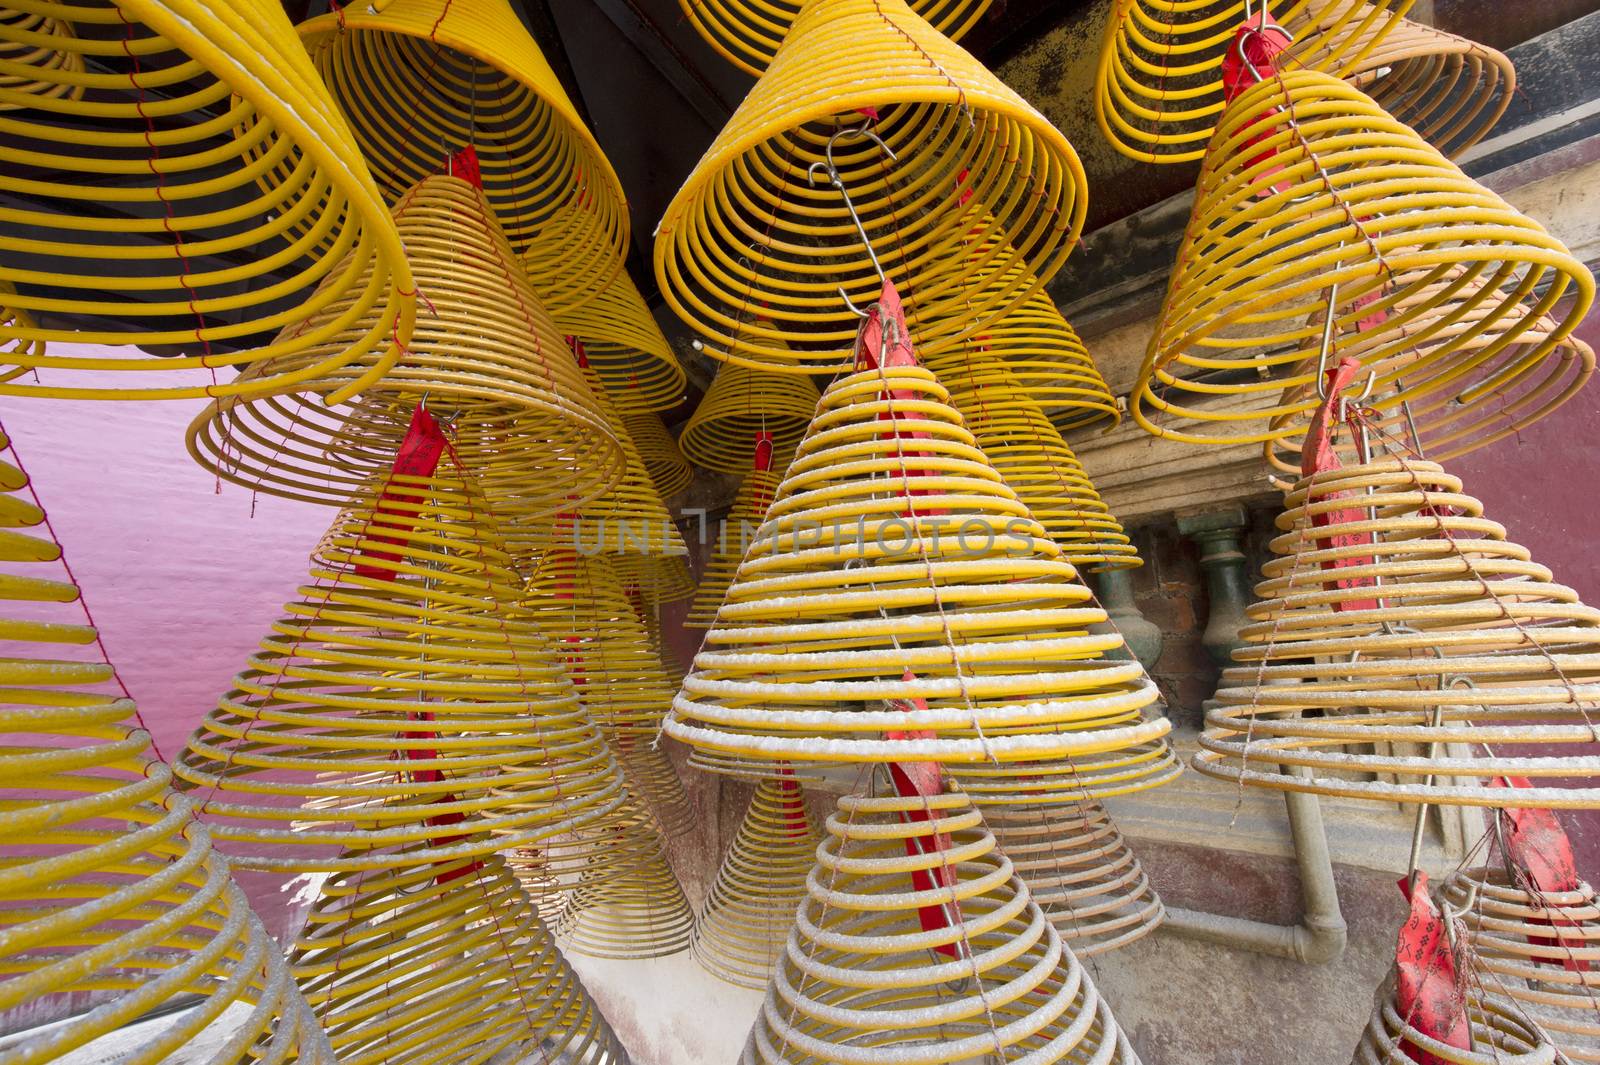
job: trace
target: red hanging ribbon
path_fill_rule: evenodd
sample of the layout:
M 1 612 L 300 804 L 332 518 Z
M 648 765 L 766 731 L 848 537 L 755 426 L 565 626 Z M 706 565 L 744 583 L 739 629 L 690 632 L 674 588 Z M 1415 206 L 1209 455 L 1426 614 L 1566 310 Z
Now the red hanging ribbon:
M 469 144 L 450 157 L 447 166 L 447 172 L 452 176 L 462 179 L 480 190 L 484 189 L 479 159 L 474 146 Z
M 887 765 L 897 796 L 927 798 L 942 793 L 942 769 L 936 762 L 892 762 Z M 961 917 L 959 903 L 952 897 L 948 903 L 924 905 L 918 908 L 919 923 L 925 932 L 951 928 Z M 914 889 L 920 892 L 951 889 L 955 883 L 954 869 L 946 863 L 931 869 L 914 870 L 911 875 Z M 903 842 L 907 857 L 942 855 L 951 848 L 951 839 L 945 832 L 909 837 Z M 930 730 L 892 730 L 884 734 L 892 740 L 932 739 L 936 734 Z M 928 823 L 932 818 L 927 807 L 901 812 L 901 820 L 908 824 Z M 908 701 L 888 700 L 889 709 L 927 709 L 926 701 L 919 697 Z M 934 948 L 940 953 L 952 958 L 963 956 L 958 944 L 951 941 Z M 908 681 L 915 679 L 908 669 L 902 677 Z
M 1304 477 L 1342 468 L 1334 443 L 1341 393 L 1351 384 L 1363 366 L 1357 358 L 1345 357 L 1334 367 L 1326 371 L 1327 395 L 1313 417 L 1302 448 L 1301 472 Z M 1316 515 L 1312 519 L 1313 527 L 1320 528 L 1364 520 L 1367 515 L 1362 508 L 1346 508 Z M 1342 533 L 1315 541 L 1322 550 L 1354 546 L 1367 546 L 1375 543 L 1372 532 L 1362 533 Z M 1340 559 L 1322 561 L 1321 569 L 1330 570 L 1372 565 L 1372 556 L 1350 556 Z M 1336 578 L 1335 586 L 1342 589 L 1377 586 L 1374 577 Z M 1335 608 L 1341 610 L 1377 609 L 1378 599 L 1343 600 Z M 1355 497 L 1357 493 L 1346 491 L 1323 497 L 1329 499 Z
M 1225 103 L 1230 103 L 1254 85 L 1278 75 L 1276 60 L 1293 41 L 1288 33 L 1264 12 L 1259 18 L 1250 18 L 1238 28 L 1222 62 L 1222 71 Z M 1281 108 L 1273 107 L 1254 117 L 1248 125 L 1263 127 L 1245 142 L 1244 150 L 1248 151 L 1272 135 L 1275 129 L 1274 118 L 1281 113 Z M 1266 149 L 1249 160 L 1246 165 L 1251 167 L 1269 160 L 1277 154 L 1275 149 Z M 1263 190 L 1263 194 L 1286 191 L 1287 186 L 1280 183 Z M 1281 171 L 1281 165 L 1266 172 L 1273 175 Z
M 1570 839 L 1554 813 L 1547 809 L 1506 806 L 1499 811 L 1505 822 L 1503 837 L 1506 854 L 1522 887 L 1537 899 L 1540 895 L 1572 892 L 1580 889 L 1581 884 Z M 1577 921 L 1558 918 L 1530 918 L 1530 923 L 1547 925 L 1555 930 L 1555 938 L 1529 936 L 1529 942 L 1535 945 L 1562 949 L 1564 956 L 1558 959 L 1538 959 L 1545 963 L 1562 967 L 1573 972 L 1590 971 L 1590 960 L 1573 955 L 1573 951 L 1589 946 L 1582 937 L 1562 937 L 1560 927 L 1577 927 Z M 1491 786 L 1511 789 L 1531 788 L 1531 781 L 1521 777 L 1502 777 L 1491 780 Z
M 1470 1050 L 1470 1032 L 1464 993 L 1441 915 L 1427 894 L 1427 875 L 1419 870 L 1409 888 L 1410 913 L 1400 932 L 1396 953 L 1396 1008 L 1401 1018 L 1417 1031 L 1448 1046 Z M 1402 1041 L 1402 1046 L 1417 1065 L 1450 1065 L 1442 1058 L 1417 1047 L 1409 1041 Z M 1409 891 L 1406 878 L 1398 882 L 1403 895 Z
M 442 884 L 473 874 L 483 867 L 481 861 L 474 860 L 466 865 L 438 875 L 435 879 L 436 884 Z M 464 822 L 465 818 L 458 810 L 427 818 L 424 823 L 430 827 L 446 827 Z M 438 769 L 421 768 L 408 771 L 412 780 L 424 783 L 437 783 L 445 778 Z M 437 760 L 437 750 L 432 747 L 405 750 L 405 760 L 427 762 Z M 462 835 L 431 837 L 430 843 L 437 848 L 447 846 L 468 837 Z M 408 739 L 437 740 L 439 733 L 432 731 L 409 731 L 403 734 Z M 412 711 L 407 716 L 414 721 L 434 721 L 434 714 L 426 711 Z M 457 797 L 447 792 L 434 801 L 443 804 L 455 802 Z
M 805 837 L 807 833 L 807 824 L 803 794 L 798 784 L 793 778 L 793 769 L 786 764 L 779 766 L 778 790 L 781 796 L 779 807 L 783 814 L 783 824 L 789 829 L 788 836 L 796 839 Z
M 401 490 L 393 483 L 396 477 L 433 477 L 447 442 L 440 426 L 420 402 L 415 409 L 407 432 L 398 449 L 391 468 L 391 474 L 365 532 L 365 539 L 382 543 L 398 545 L 404 542 L 400 538 L 376 534 L 373 529 L 392 529 L 406 531 L 416 527 L 416 511 L 396 504 L 420 507 L 424 497 Z M 370 579 L 393 580 L 398 576 L 396 570 L 358 561 L 353 568 L 356 575 Z M 357 557 L 397 562 L 401 559 L 399 554 L 365 548 Z
M 870 369 L 920 366 L 905 320 L 902 302 L 893 283 L 886 278 L 880 297 L 870 308 L 859 330 L 854 353 L 856 366 Z M 922 415 L 907 409 L 880 412 L 877 420 L 891 423 L 891 428 L 880 438 L 896 440 L 896 457 L 905 464 L 905 477 L 933 476 L 934 471 L 925 466 L 908 460 L 929 458 L 930 452 L 905 449 L 902 441 L 929 438 L 929 433 L 904 427 L 902 423 L 922 420 Z M 886 388 L 879 395 L 885 401 L 910 404 L 918 398 L 911 389 Z M 912 490 L 907 485 L 902 492 L 909 501 L 915 496 L 929 494 L 928 490 Z M 920 511 L 910 508 L 902 516 L 930 515 L 938 511 Z

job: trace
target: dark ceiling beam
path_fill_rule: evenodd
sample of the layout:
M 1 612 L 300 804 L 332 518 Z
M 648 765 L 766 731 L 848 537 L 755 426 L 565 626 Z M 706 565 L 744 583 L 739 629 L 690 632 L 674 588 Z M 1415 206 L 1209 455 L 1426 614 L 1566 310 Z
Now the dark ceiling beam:
M 585 125 L 593 129 L 593 123 L 574 67 L 567 52 L 556 21 L 547 0 L 510 0 L 512 6 L 530 32 L 578 111 Z
M 633 0 L 594 0 L 595 5 L 713 130 L 722 128 L 733 111 L 733 104 L 726 100 L 639 5 Z

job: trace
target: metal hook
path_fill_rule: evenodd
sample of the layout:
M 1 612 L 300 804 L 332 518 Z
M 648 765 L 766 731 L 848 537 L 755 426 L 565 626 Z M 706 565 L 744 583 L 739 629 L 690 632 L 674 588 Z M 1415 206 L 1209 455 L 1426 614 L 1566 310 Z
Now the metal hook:
M 1267 0 L 1262 0 L 1258 18 L 1253 11 L 1251 0 L 1246 0 L 1244 26 L 1247 30 L 1249 21 L 1252 17 L 1257 17 L 1257 24 L 1251 32 L 1257 35 L 1264 35 L 1268 27 Z M 1239 58 L 1255 82 L 1259 83 L 1266 79 L 1255 66 L 1245 50 L 1244 45 L 1249 33 L 1242 33 L 1237 37 L 1235 46 Z M 1295 39 L 1294 33 L 1273 22 L 1272 27 L 1280 32 L 1286 39 L 1286 43 L 1293 43 Z
M 825 173 L 829 182 L 841 195 L 850 218 L 855 227 L 871 263 L 881 282 L 888 284 L 888 278 L 878 258 L 868 235 L 834 161 L 833 155 L 835 143 L 843 136 L 862 136 L 869 139 L 892 161 L 898 161 L 898 157 L 872 128 L 870 120 L 859 127 L 836 130 L 827 140 L 824 150 L 824 160 L 814 161 L 807 169 L 808 184 L 817 186 L 817 173 L 819 169 Z M 836 289 L 849 310 L 858 317 L 867 318 L 867 313 L 855 305 L 842 285 Z

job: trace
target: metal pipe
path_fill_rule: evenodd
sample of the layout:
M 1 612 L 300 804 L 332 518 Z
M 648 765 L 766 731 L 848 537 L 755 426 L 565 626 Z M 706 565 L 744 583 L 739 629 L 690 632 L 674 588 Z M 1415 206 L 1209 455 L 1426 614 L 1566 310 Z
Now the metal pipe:
M 1268 955 L 1288 958 L 1307 964 L 1327 964 L 1341 957 L 1347 946 L 1347 925 L 1342 916 L 1326 833 L 1317 796 L 1311 793 L 1285 792 L 1285 800 L 1301 883 L 1303 913 L 1299 924 L 1290 926 L 1169 906 L 1161 929 L 1197 940 Z

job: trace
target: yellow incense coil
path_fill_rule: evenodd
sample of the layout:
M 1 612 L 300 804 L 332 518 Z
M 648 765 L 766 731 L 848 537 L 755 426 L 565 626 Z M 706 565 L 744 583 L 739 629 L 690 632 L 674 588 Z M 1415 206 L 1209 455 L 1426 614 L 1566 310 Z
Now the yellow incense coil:
M 731 984 L 759 990 L 767 986 L 793 926 L 797 908 L 804 897 L 807 874 L 813 866 L 820 836 L 807 810 L 802 791 L 792 778 L 764 779 L 758 786 L 699 915 L 692 946 L 696 960 L 711 974 Z
M 172 1061 L 193 1040 L 212 1044 L 214 1063 L 300 1062 L 333 1065 L 333 1052 L 278 952 L 183 798 L 172 793 L 170 769 L 150 759 L 149 733 L 133 726 L 134 703 L 108 692 L 114 668 L 85 654 L 99 638 L 85 620 L 76 585 L 54 577 L 61 547 L 28 531 L 45 521 L 43 512 L 19 494 L 29 481 L 17 467 L 0 461 L 0 560 L 8 569 L 0 588 L 8 653 L 0 667 L 0 809 L 0 889 L 8 900 L 0 915 L 0 1012 L 41 1022 L 66 1017 L 61 1023 L 6 1041 L 5 1060 L 33 1065 L 108 1056 L 139 1065 Z M 129 1033 L 124 1027 L 152 1011 L 181 1003 L 189 995 L 200 1000 L 157 1029 Z
M 493 1060 L 561 1060 L 593 1065 L 619 1065 L 628 1059 L 610 1026 L 562 955 L 498 854 L 436 862 L 418 860 L 393 870 L 338 873 L 326 880 L 290 958 L 297 977 L 330 1034 L 341 1065 L 380 1065 L 400 1059 L 427 1065 L 476 1065 Z
M 1592 377 L 1595 367 L 1594 349 L 1574 335 L 1562 335 L 1559 325 L 1548 315 L 1525 327 L 1521 319 L 1503 319 L 1479 333 L 1473 314 L 1468 314 L 1432 345 L 1420 346 L 1384 367 L 1373 392 L 1392 388 L 1405 394 L 1405 403 L 1365 408 L 1372 441 L 1415 449 L 1440 462 L 1454 458 L 1515 434 L 1546 416 L 1575 395 Z M 1310 377 L 1316 369 L 1310 366 L 1299 384 L 1285 390 L 1263 447 L 1269 462 L 1280 470 L 1298 476 L 1307 422 L 1305 412 L 1321 403 Z M 1475 356 L 1493 346 L 1508 325 L 1521 331 L 1518 340 L 1484 363 Z M 1344 437 L 1335 445 L 1344 461 L 1358 461 L 1355 437 Z M 1543 357 L 1538 356 L 1538 347 L 1555 336 L 1556 346 Z
M 133 0 L 74 6 L 47 0 L 16 4 L 0 16 L 0 131 L 8 164 L 0 184 L 0 346 L 7 361 L 37 372 L 0 383 L 0 393 L 55 398 L 147 399 L 237 395 L 332 378 L 336 398 L 349 398 L 391 367 L 410 336 L 417 303 L 404 249 L 350 130 L 315 73 L 279 5 L 269 0 L 238 0 L 222 5 L 191 0 Z M 113 354 L 53 352 L 59 343 L 123 346 Z M 295 364 L 267 374 L 260 365 L 282 358 Z M 79 374 L 125 370 L 106 379 Z M 232 380 L 230 370 L 257 370 Z
M 1206 774 L 1259 786 L 1378 800 L 1500 806 L 1506 793 L 1487 784 L 1505 774 L 1531 777 L 1535 786 L 1519 793 L 1519 805 L 1581 808 L 1600 806 L 1600 790 L 1580 785 L 1600 775 L 1600 685 L 1600 615 L 1517 546 L 1454 477 L 1432 462 L 1394 458 L 1306 477 L 1288 493 L 1273 550 L 1233 658 L 1238 664 L 1224 672 L 1193 765 Z
M 1298 65 L 1332 72 L 1344 65 L 1341 77 L 1369 94 L 1386 110 L 1448 156 L 1457 158 L 1491 131 L 1507 109 L 1517 84 L 1513 63 L 1500 51 L 1406 18 L 1390 20 L 1365 18 L 1370 10 L 1344 18 L 1340 0 L 1312 0 L 1294 22 L 1294 30 L 1305 38 L 1304 46 L 1294 49 Z
M 1001 406 L 1014 395 L 1023 395 L 1029 405 L 1043 409 L 1062 433 L 1107 423 L 1107 430 L 1121 422 L 1121 411 L 1083 342 L 1062 316 L 1048 295 L 1040 291 L 961 347 L 923 360 L 954 393 L 978 392 L 986 403 Z
M 452 425 L 452 455 L 476 474 L 495 504 L 508 514 L 537 515 L 595 497 L 623 476 L 625 458 L 600 397 L 592 393 L 567 343 L 520 270 L 482 192 L 463 179 L 436 174 L 413 187 L 394 209 L 427 308 L 403 360 L 355 402 L 325 405 L 338 381 L 326 378 L 300 391 L 208 404 L 188 430 L 190 455 L 224 478 L 267 493 L 320 503 L 345 504 L 387 473 L 419 400 Z M 272 361 L 249 372 L 287 373 L 315 356 Z
M 21 359 L 43 355 L 45 351 L 44 340 L 30 340 L 23 336 L 19 336 L 0 344 L 0 385 L 30 372 L 29 366 L 22 362 L 12 363 L 8 357 L 8 352 L 17 352 Z M 0 282 L 0 329 L 10 326 L 25 330 L 31 329 L 34 323 L 31 317 L 25 312 L 4 306 L 5 297 L 15 290 L 8 283 Z
M 728 513 L 719 524 L 717 541 L 706 565 L 683 624 L 687 627 L 704 629 L 711 627 L 737 570 L 757 529 L 764 520 L 790 458 L 775 460 L 773 469 L 750 471 L 742 482 Z
M 809 378 L 728 364 L 721 366 L 707 391 L 680 433 L 679 442 L 684 454 L 695 463 L 718 472 L 744 476 L 754 468 L 761 434 L 771 434 L 774 454 L 790 454 L 806 431 L 821 396 Z
M 567 950 L 594 958 L 642 959 L 675 954 L 688 948 L 695 917 L 665 856 L 663 842 L 651 819 L 641 814 L 634 822 L 608 831 L 607 845 L 619 856 L 607 859 L 625 866 L 620 875 L 581 876 L 576 886 L 564 897 L 555 929 Z
M 543 554 L 529 579 L 522 613 L 531 627 L 548 639 L 576 687 L 591 718 L 609 738 L 630 735 L 652 741 L 672 699 L 673 686 L 651 645 L 645 626 L 622 589 L 608 560 L 601 555 L 585 556 L 566 548 Z
M 1133 399 L 1133 416 L 1153 434 L 1209 445 L 1259 442 L 1295 432 L 1291 412 L 1308 421 L 1316 397 L 1274 403 L 1285 391 L 1314 385 L 1332 291 L 1331 361 L 1354 356 L 1378 375 L 1371 404 L 1387 413 L 1415 395 L 1423 405 L 1444 398 L 1468 407 L 1489 403 L 1502 389 L 1571 358 L 1560 346 L 1593 300 L 1594 278 L 1552 235 L 1466 175 L 1357 89 L 1315 71 L 1293 71 L 1245 91 L 1223 115 L 1200 177 L 1196 203 Z
M 606 819 L 622 802 L 620 771 L 553 651 L 530 622 L 512 611 L 521 589 L 478 491 L 459 484 L 400 477 L 379 508 L 357 507 L 341 515 L 312 560 L 311 575 L 177 759 L 175 770 L 237 865 L 298 872 L 376 869 L 524 845 Z M 501 832 L 501 842 L 476 833 Z
M 798 0 L 772 0 L 758 3 L 751 0 L 679 0 L 679 5 L 691 23 L 711 46 L 729 61 L 750 74 L 760 76 L 770 62 L 802 6 Z M 952 40 L 958 40 L 980 20 L 993 0 L 909 0 L 909 6 L 934 27 Z
M 689 486 L 693 478 L 693 467 L 657 413 L 650 412 L 622 413 L 622 426 L 638 450 L 642 461 L 657 492 L 663 499 L 671 497 Z
M 1396 1010 L 1392 976 L 1379 991 L 1372 1013 L 1350 1065 L 1555 1065 L 1557 1050 L 1518 1010 L 1507 1010 L 1499 1005 L 1477 1002 L 1468 1004 L 1471 1050 L 1455 1049 L 1423 1034 Z
M 557 326 L 566 334 L 582 341 L 588 362 L 605 385 L 616 406 L 627 418 L 653 411 L 669 410 L 685 400 L 685 372 L 630 276 L 624 270 L 591 300 L 578 308 L 555 315 Z
M 1457 872 L 1439 888 L 1439 904 L 1459 914 L 1465 929 L 1463 951 L 1471 958 L 1475 993 L 1512 1014 L 1519 1012 L 1538 1023 L 1564 1056 L 1572 1062 L 1600 1062 L 1600 900 L 1586 881 L 1570 892 L 1540 892 L 1537 898 L 1501 869 L 1484 868 Z
M 919 366 L 854 373 L 833 382 L 746 555 L 664 726 L 668 734 L 693 746 L 746 759 L 871 762 L 907 759 L 965 763 L 1003 763 L 1105 754 L 1160 740 L 1171 728 L 1164 719 L 1143 720 L 1157 693 L 1136 661 L 1103 658 L 1123 645 L 1118 634 L 1088 631 L 1106 618 L 1059 549 L 987 462 L 933 374 Z M 918 738 L 884 739 L 884 730 L 912 730 Z
M 1270 12 L 1295 39 L 1275 64 L 1278 70 L 1319 70 L 1368 90 L 1387 110 L 1453 157 L 1481 139 L 1502 115 L 1516 84 L 1511 62 L 1500 52 L 1402 17 L 1415 0 L 1293 0 Z M 1108 23 L 1096 80 L 1095 109 L 1100 129 L 1120 153 L 1143 162 L 1178 163 L 1200 160 L 1225 108 L 1222 60 L 1237 45 L 1235 31 L 1246 23 L 1251 5 L 1245 0 L 1216 4 L 1175 4 L 1159 0 L 1118 0 Z
M 1103 805 L 1090 803 L 1066 810 L 1054 807 L 1001 808 L 986 812 L 985 820 L 1001 851 L 1013 862 L 1017 872 L 1066 945 L 1080 958 L 1100 954 L 1141 939 L 1161 924 L 1165 916 L 1164 906 Z
M 996 764 L 975 763 L 951 766 L 949 772 L 975 804 L 986 808 L 994 806 L 1077 804 L 1146 790 L 1165 784 L 1180 775 L 1182 766 L 1164 738 L 1135 743 L 1102 754 Z
M 1013 378 L 1005 367 L 989 361 L 938 372 L 985 456 L 1074 565 L 1094 571 L 1142 566 L 1135 544 L 1100 497 L 1084 467 L 1040 407 L 1031 401 L 1031 391 Z
M 84 69 L 84 55 L 73 45 L 75 34 L 71 21 L 39 12 L 6 9 L 0 12 L 0 60 L 8 63 L 8 73 L 0 73 L 0 91 L 17 95 L 0 102 L 0 112 L 17 110 L 27 106 L 26 98 L 36 95 L 48 98 L 81 99 L 85 88 L 80 82 Z M 30 74 L 31 68 L 39 68 L 40 75 Z
M 773 61 L 697 165 L 664 214 L 654 248 L 655 272 L 668 305 L 704 339 L 705 349 L 714 358 L 789 372 L 836 373 L 860 323 L 837 293 L 840 285 L 863 307 L 883 284 L 838 190 L 818 172 L 818 185 L 809 184 L 808 167 L 827 163 L 829 138 L 866 122 L 898 158 L 891 160 L 865 136 L 841 136 L 830 153 L 883 268 L 905 294 L 912 323 L 940 321 L 939 345 L 954 346 L 1027 297 L 1026 287 L 983 289 L 982 281 L 1031 266 L 1041 281 L 1057 272 L 1081 230 L 1086 203 L 1083 169 L 1068 141 L 1024 100 L 899 0 L 806 0 Z
M 682 835 L 692 830 L 697 823 L 697 818 L 680 776 L 665 751 L 655 744 L 624 735 L 616 738 L 613 747 L 632 792 L 644 801 L 662 834 L 670 837 Z
M 687 548 L 657 489 L 639 449 L 632 440 L 614 404 L 591 366 L 579 366 L 597 405 L 622 448 L 625 459 L 622 477 L 599 497 L 540 521 L 516 523 L 506 530 L 511 549 L 520 559 L 531 560 L 547 550 L 576 548 L 586 553 L 665 555 L 687 555 Z
M 660 605 L 687 599 L 694 595 L 696 586 L 684 556 L 669 556 L 632 553 L 609 555 L 608 560 L 627 594 L 632 598 L 636 597 L 642 618 L 650 625 L 659 626 L 659 618 L 654 615 Z
M 595 298 L 618 276 L 629 241 L 629 217 L 621 185 L 597 142 L 584 124 L 524 24 L 506 0 L 364 0 L 303 23 L 298 30 L 317 70 L 347 117 L 365 158 L 391 202 L 420 180 L 445 169 L 448 154 L 473 146 L 489 203 L 541 297 L 553 311 L 566 312 Z
M 956 793 L 912 798 L 843 796 L 829 818 L 794 926 L 741 1059 L 748 1065 L 792 1065 L 892 1060 L 910 1065 L 945 1065 L 982 1060 L 1103 1062 L 1107 1065 L 1136 1065 L 1137 1056 L 1087 973 L 1058 935 L 964 795 Z M 923 907 L 940 920 L 925 931 Z
M 633 788 L 630 774 L 623 799 L 613 815 L 601 823 L 578 826 L 570 832 L 531 845 L 506 848 L 508 862 L 523 891 L 537 904 L 541 918 L 554 926 L 565 912 L 565 898 L 580 886 L 593 889 L 647 872 L 657 859 L 657 850 L 645 845 L 650 840 L 661 842 L 660 819 L 654 816 Z M 619 839 L 631 841 L 627 846 L 618 846 Z

